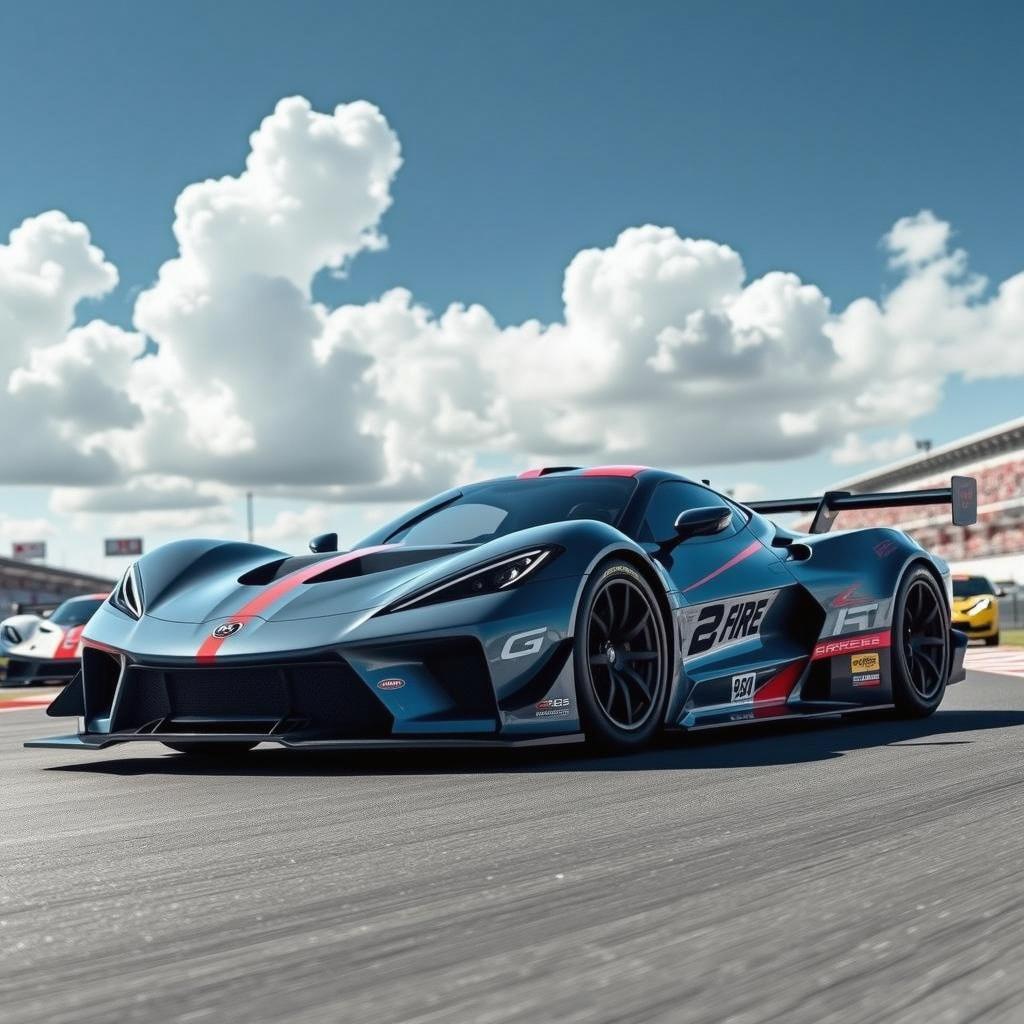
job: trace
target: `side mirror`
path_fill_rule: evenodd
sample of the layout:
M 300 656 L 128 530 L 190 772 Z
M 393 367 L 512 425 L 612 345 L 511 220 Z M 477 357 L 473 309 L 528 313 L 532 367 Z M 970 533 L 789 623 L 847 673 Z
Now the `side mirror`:
M 333 552 L 338 550 L 338 535 L 335 531 L 315 536 L 308 545 L 312 553 L 317 553 Z
M 675 521 L 676 541 L 681 542 L 691 537 L 717 534 L 725 530 L 729 525 L 732 519 L 732 511 L 729 507 L 717 506 L 709 506 L 689 509 L 682 511 Z

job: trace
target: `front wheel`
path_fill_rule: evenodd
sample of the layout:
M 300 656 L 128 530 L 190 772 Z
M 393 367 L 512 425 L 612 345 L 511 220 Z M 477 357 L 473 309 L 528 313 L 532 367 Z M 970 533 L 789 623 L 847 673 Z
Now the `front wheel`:
M 992 636 L 988 637 L 984 639 L 984 644 L 987 646 L 998 646 L 1000 641 L 1000 636 L 998 632 Z
M 909 570 L 900 586 L 895 604 L 891 641 L 893 698 L 897 713 L 904 717 L 921 718 L 931 715 L 941 702 L 950 673 L 951 655 L 949 614 L 938 583 L 927 569 L 920 567 Z
M 245 753 L 253 749 L 257 744 L 253 742 L 224 742 L 196 741 L 175 743 L 165 742 L 163 745 L 179 753 L 204 757 L 229 757 Z
M 611 752 L 625 752 L 647 744 L 661 728 L 669 686 L 669 648 L 664 621 L 651 586 L 631 564 L 616 559 L 596 569 L 584 589 L 576 623 L 574 646 L 574 659 L 580 716 L 589 745 Z

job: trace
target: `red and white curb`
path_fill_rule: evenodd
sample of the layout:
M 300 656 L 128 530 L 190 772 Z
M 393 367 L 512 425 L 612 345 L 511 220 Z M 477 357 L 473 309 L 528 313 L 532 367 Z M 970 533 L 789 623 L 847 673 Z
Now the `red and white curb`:
M 11 712 L 20 710 L 39 709 L 48 707 L 57 694 L 51 696 L 36 696 L 20 698 L 15 698 L 7 700 L 0 699 L 0 713 Z
M 995 649 L 975 648 L 969 648 L 965 655 L 965 665 L 968 670 L 1015 676 L 1024 676 L 1024 648 L 999 648 Z

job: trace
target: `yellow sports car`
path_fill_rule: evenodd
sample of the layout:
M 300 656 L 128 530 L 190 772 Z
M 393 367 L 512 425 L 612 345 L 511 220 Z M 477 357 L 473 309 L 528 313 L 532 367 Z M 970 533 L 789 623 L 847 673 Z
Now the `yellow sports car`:
M 999 643 L 999 611 L 997 598 L 1002 593 L 984 576 L 954 575 L 952 581 L 953 588 L 952 619 L 953 627 L 964 632 L 972 639 L 983 639 L 986 645 L 995 645 Z

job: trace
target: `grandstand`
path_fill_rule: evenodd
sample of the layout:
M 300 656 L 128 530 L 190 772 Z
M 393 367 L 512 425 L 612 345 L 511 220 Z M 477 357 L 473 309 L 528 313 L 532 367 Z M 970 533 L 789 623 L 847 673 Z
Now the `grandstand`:
M 914 535 L 922 544 L 948 560 L 956 571 L 984 574 L 994 580 L 1024 583 L 1024 421 L 1023 417 L 839 483 L 834 489 L 854 492 L 913 489 L 948 486 L 951 474 L 974 476 L 978 482 L 979 523 L 969 528 L 951 526 L 948 506 L 843 512 L 836 523 L 839 529 L 879 525 L 896 526 Z
M 76 594 L 107 592 L 112 588 L 114 581 L 106 578 L 4 557 L 0 557 L 0 617 L 6 617 L 19 608 L 54 605 Z

